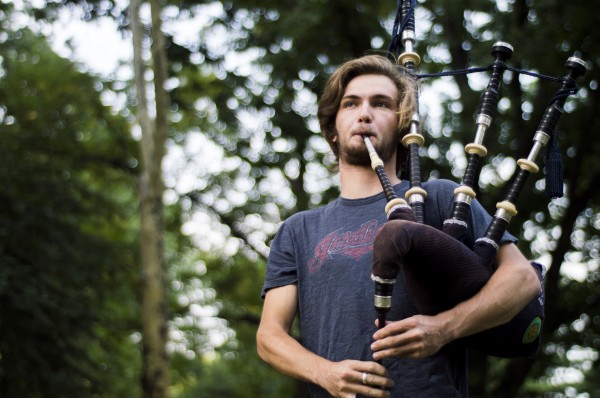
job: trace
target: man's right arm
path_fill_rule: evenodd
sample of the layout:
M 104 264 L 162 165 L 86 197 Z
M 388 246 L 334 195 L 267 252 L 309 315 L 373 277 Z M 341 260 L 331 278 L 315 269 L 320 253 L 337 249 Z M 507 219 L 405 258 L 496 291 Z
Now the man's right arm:
M 385 377 L 386 371 L 384 367 L 374 362 L 365 362 L 353 360 L 347 360 L 339 362 L 332 362 L 313 353 L 306 349 L 294 338 L 289 333 L 296 314 L 297 304 L 297 285 L 288 285 L 269 290 L 265 297 L 262 316 L 257 335 L 257 349 L 260 357 L 280 372 L 301 380 L 310 382 L 321 386 L 335 397 L 346 398 L 355 397 L 357 393 L 370 397 L 386 397 L 390 394 L 377 386 L 391 387 L 394 383 Z M 362 385 L 362 375 L 364 371 L 368 374 L 367 381 L 369 385 Z

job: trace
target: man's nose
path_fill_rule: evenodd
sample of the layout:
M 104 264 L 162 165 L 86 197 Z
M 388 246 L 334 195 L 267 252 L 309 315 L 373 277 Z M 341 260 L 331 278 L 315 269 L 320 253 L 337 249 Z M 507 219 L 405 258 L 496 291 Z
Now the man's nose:
M 372 121 L 372 110 L 370 106 L 370 104 L 363 104 L 360 109 L 359 118 L 360 122 L 369 123 Z

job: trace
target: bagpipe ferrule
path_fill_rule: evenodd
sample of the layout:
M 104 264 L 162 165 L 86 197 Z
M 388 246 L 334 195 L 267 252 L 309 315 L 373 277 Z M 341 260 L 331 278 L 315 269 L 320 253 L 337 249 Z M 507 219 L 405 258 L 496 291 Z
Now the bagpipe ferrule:
M 422 134 L 416 133 L 411 132 L 411 133 L 405 135 L 402 139 L 402 144 L 406 147 L 407 147 L 411 144 L 416 143 L 419 147 L 423 146 L 425 140 Z
M 371 166 L 373 170 L 376 170 L 379 166 L 383 167 L 384 165 L 383 161 L 381 159 L 373 149 L 372 153 L 371 151 L 369 151 L 369 155 L 371 160 Z
M 477 126 L 475 136 L 473 143 L 476 144 L 482 145 L 485 137 L 485 134 L 490 124 L 478 123 L 477 122 Z M 486 115 L 481 115 L 484 116 Z M 491 117 L 490 120 L 491 122 Z
M 492 121 L 492 117 L 488 115 L 482 113 L 478 115 L 476 119 L 476 124 L 480 124 L 485 126 L 488 127 L 491 125 Z
M 475 154 L 479 156 L 479 157 L 483 157 L 487 155 L 487 149 L 482 145 L 476 144 L 474 143 L 470 143 L 465 146 L 465 152 L 469 154 Z
M 368 152 L 371 162 L 371 166 L 373 170 L 376 170 L 378 166 L 384 167 L 384 163 L 380 157 L 378 155 L 374 147 L 371 142 L 367 136 L 363 136 L 363 140 L 367 148 Z
M 498 250 L 499 248 L 498 244 L 492 239 L 485 237 L 483 237 L 478 239 L 477 238 L 476 242 L 482 242 L 494 247 L 495 250 Z
M 572 69 L 574 69 L 576 76 L 574 77 L 576 77 L 586 72 L 589 68 L 586 62 L 579 58 L 572 56 L 574 57 L 569 57 L 566 62 L 566 66 Z
M 454 201 L 464 203 L 470 205 L 472 202 L 473 198 L 474 197 L 470 195 L 463 192 L 462 192 L 455 194 L 455 196 Z
M 420 117 L 419 113 L 414 113 L 411 118 L 410 129 L 410 134 L 420 134 L 419 132 L 419 128 L 418 128 L 420 124 Z
M 444 221 L 443 224 L 452 224 L 459 225 L 465 228 L 468 228 L 468 223 L 464 221 L 453 218 L 449 218 Z
M 549 135 L 542 131 L 537 131 L 535 135 L 533 140 L 534 142 L 530 151 L 526 159 L 531 162 L 535 162 L 536 159 L 543 147 L 548 143 L 550 139 Z
M 520 168 L 529 172 L 530 173 L 534 174 L 539 172 L 539 167 L 532 161 L 528 159 L 518 159 L 517 164 Z
M 376 283 L 388 285 L 392 285 L 396 283 L 396 279 L 390 279 L 382 278 L 372 274 L 371 277 L 372 281 L 376 282 Z
M 411 63 L 413 68 L 419 65 L 421 60 L 419 55 L 414 51 L 414 45 L 416 41 L 416 36 L 414 30 L 408 29 L 402 32 L 401 40 L 405 51 L 398 56 L 397 63 L 404 66 L 408 66 L 406 65 Z
M 418 54 L 414 52 L 410 52 L 406 51 L 401 54 L 400 55 L 397 62 L 402 65 L 411 64 L 413 64 L 415 67 L 419 65 L 421 60 L 419 55 Z
M 550 136 L 546 133 L 544 131 L 538 130 L 534 136 L 533 140 L 540 144 L 545 145 L 549 142 L 550 138 Z
M 405 47 L 406 48 L 410 46 L 411 48 L 406 50 L 409 51 L 413 51 L 412 46 L 415 41 L 416 37 L 415 31 L 411 29 L 407 29 L 402 32 L 401 38 Z
M 470 204 L 472 200 L 472 199 L 476 197 L 476 193 L 475 192 L 471 187 L 465 185 L 461 185 L 456 188 L 455 189 L 453 193 L 456 195 L 456 200 L 458 200 L 462 202 Z
M 512 219 L 511 218 L 517 214 L 517 211 L 515 205 L 507 201 L 503 201 L 496 204 L 497 210 L 495 214 L 495 216 L 504 220 L 508 222 Z
M 384 296 L 374 295 L 374 307 L 377 308 L 384 308 L 388 309 L 391 308 L 391 296 Z
M 409 202 L 409 203 L 420 202 L 424 202 L 425 198 L 427 197 L 427 193 L 423 188 L 419 187 L 412 187 L 406 192 L 405 196 Z
M 395 198 L 387 203 L 385 207 L 385 212 L 388 217 L 397 209 L 402 208 L 410 208 L 410 207 L 404 199 L 399 198 Z

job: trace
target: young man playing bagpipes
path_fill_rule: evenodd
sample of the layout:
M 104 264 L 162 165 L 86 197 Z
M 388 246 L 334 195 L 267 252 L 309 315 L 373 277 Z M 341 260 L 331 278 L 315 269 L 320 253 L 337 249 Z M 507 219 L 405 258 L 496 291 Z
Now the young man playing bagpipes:
M 395 234 L 405 233 L 404 225 L 417 224 L 410 221 L 389 221 L 384 210 L 387 200 L 381 183 L 372 167 L 366 140 L 371 141 L 397 197 L 404 197 L 410 183 L 397 177 L 398 147 L 416 110 L 416 80 L 384 56 L 369 55 L 343 64 L 329 79 L 319 104 L 318 115 L 321 129 L 338 162 L 341 190 L 340 196 L 327 206 L 295 214 L 282 224 L 272 244 L 263 288 L 264 308 L 257 336 L 257 347 L 260 357 L 280 372 L 309 383 L 311 397 L 468 397 L 467 368 L 467 349 L 469 337 L 506 323 L 515 317 L 541 290 L 539 275 L 516 246 L 514 237 L 506 232 L 499 241 L 492 272 L 482 269 L 480 273 L 489 273 L 483 286 L 463 299 L 448 304 L 439 312 L 426 315 L 419 308 L 413 291 L 421 291 L 420 287 L 407 288 L 406 272 L 399 272 L 395 281 L 386 325 L 378 324 L 373 304 L 375 290 L 371 275 L 374 262 L 410 262 L 418 268 L 420 260 L 434 253 L 441 269 L 455 256 L 454 249 L 436 243 L 438 238 L 445 242 L 442 232 L 436 232 L 419 254 L 399 252 Z M 424 224 L 417 227 L 441 230 L 444 221 L 451 217 L 452 203 L 457 184 L 446 180 L 432 180 L 422 184 L 427 194 L 424 204 Z M 475 241 L 483 236 L 492 218 L 475 199 L 471 204 L 467 237 L 461 245 L 470 251 Z M 299 316 L 301 339 L 300 343 L 289 334 L 295 315 Z M 446 278 L 431 272 L 426 277 L 436 286 L 444 286 Z M 451 282 L 460 287 L 461 278 Z M 415 240 L 424 236 L 416 231 Z

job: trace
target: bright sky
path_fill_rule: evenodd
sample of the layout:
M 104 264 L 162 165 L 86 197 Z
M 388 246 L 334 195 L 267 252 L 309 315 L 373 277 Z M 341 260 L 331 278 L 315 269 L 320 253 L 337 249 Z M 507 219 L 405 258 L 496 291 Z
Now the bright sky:
M 131 72 L 127 75 L 115 74 L 124 72 L 118 68 L 119 62 L 130 60 L 132 52 L 130 39 L 124 39 L 118 31 L 114 22 L 109 18 L 102 18 L 93 22 L 85 22 L 81 20 L 81 13 L 77 10 L 73 10 L 65 6 L 59 13 L 58 21 L 52 25 L 41 23 L 35 23 L 33 19 L 23 14 L 14 13 L 9 22 L 13 29 L 27 27 L 40 32 L 48 37 L 53 49 L 61 56 L 80 62 L 90 72 L 104 76 L 111 76 L 124 79 L 130 78 Z M 20 10 L 26 7 L 43 7 L 45 3 L 41 0 L 14 0 L 13 3 L 16 10 Z M 117 5 L 125 8 L 128 2 L 124 0 L 116 0 Z M 10 0 L 0 0 L 6 4 Z
M 132 56 L 132 45 L 130 36 L 125 37 L 118 31 L 115 23 L 112 19 L 107 17 L 94 21 L 81 21 L 81 15 L 78 11 L 65 8 L 61 11 L 59 21 L 53 25 L 50 37 L 54 49 L 61 55 L 78 61 L 87 66 L 91 72 L 126 80 L 131 78 L 131 70 L 128 66 L 124 67 L 120 66 L 120 62 L 130 63 Z M 197 42 L 200 30 L 210 24 L 211 18 L 222 12 L 222 4 L 215 2 L 197 7 L 196 14 L 186 19 L 177 18 L 178 10 L 174 7 L 167 7 L 162 14 L 166 16 L 163 29 L 173 35 L 178 43 L 184 45 Z M 149 22 L 150 18 L 149 6 L 145 4 L 141 6 L 140 16 L 144 22 Z M 123 10 L 128 6 L 129 2 L 124 0 L 116 0 L 117 7 Z
M 117 29 L 115 22 L 109 17 L 101 18 L 95 21 L 82 21 L 81 14 L 78 10 L 65 7 L 60 13 L 59 19 L 52 27 L 50 38 L 54 50 L 62 56 L 81 62 L 90 72 L 125 80 L 132 77 L 131 67 L 119 67 L 119 63 L 124 61 L 126 66 L 131 64 L 132 52 L 132 45 L 130 37 L 124 37 Z M 127 6 L 127 2 L 122 0 L 116 2 L 122 10 Z
M 62 56 L 74 59 L 86 65 L 91 72 L 100 74 L 104 76 L 109 76 L 118 73 L 115 77 L 125 80 L 131 78 L 131 69 L 119 68 L 119 62 L 124 61 L 130 63 L 132 56 L 132 46 L 131 39 L 122 37 L 121 33 L 117 31 L 114 21 L 108 18 L 104 18 L 93 22 L 83 22 L 76 16 L 65 10 L 54 28 L 52 40 L 53 49 Z M 67 45 L 68 41 L 73 51 Z

